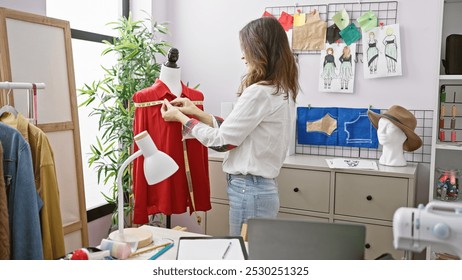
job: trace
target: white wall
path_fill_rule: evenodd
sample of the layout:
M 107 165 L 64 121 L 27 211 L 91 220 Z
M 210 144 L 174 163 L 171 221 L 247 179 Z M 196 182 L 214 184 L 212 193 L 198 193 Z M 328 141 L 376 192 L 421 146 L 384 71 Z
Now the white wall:
M 0 0 L 0 7 L 3 7 L 16 10 L 42 15 L 46 16 L 46 0 Z
M 213 114 L 220 115 L 220 102 L 234 101 L 241 76 L 245 70 L 241 57 L 238 35 L 239 30 L 250 21 L 261 16 L 266 7 L 283 6 L 293 6 L 296 2 L 283 0 L 279 1 L 241 0 L 226 1 L 222 0 L 153 0 L 153 19 L 168 18 L 170 35 L 166 40 L 179 49 L 180 55 L 178 62 L 182 69 L 182 80 L 193 86 L 200 84 L 199 89 L 205 94 L 205 110 Z M 412 110 L 434 110 L 438 84 L 437 78 L 440 59 L 438 55 L 439 48 L 440 10 L 440 0 L 426 0 L 424 5 L 421 0 L 398 0 L 398 8 L 397 21 L 400 25 L 402 51 L 403 75 L 398 77 L 365 80 L 361 63 L 357 64 L 354 94 L 318 93 L 319 55 L 299 55 L 301 93 L 297 101 L 298 105 L 346 107 L 367 107 L 371 105 L 376 108 L 385 109 L 396 104 Z M 429 164 L 420 164 L 417 182 L 416 203 L 428 203 Z M 334 3 L 357 3 L 358 1 L 299 0 L 298 5 L 312 5 Z M 423 15 L 424 19 L 419 20 Z
M 236 0 L 232 1 L 214 0 L 169 0 L 168 12 L 170 24 L 170 41 L 180 52 L 179 64 L 182 68 L 182 79 L 192 85 L 200 84 L 200 89 L 205 95 L 205 109 L 214 114 L 220 114 L 220 102 L 235 100 L 235 93 L 244 70 L 243 64 L 240 59 L 241 55 L 238 38 L 238 32 L 247 22 L 261 16 L 265 7 L 274 6 L 295 5 L 294 1 L 284 1 Z M 439 0 L 427 0 L 423 6 L 421 0 L 400 0 L 398 4 L 398 22 L 400 26 L 402 48 L 403 76 L 398 77 L 366 80 L 363 77 L 362 65 L 358 63 L 354 94 L 318 93 L 319 55 L 299 55 L 302 93 L 298 99 L 298 104 L 303 105 L 309 104 L 320 107 L 325 106 L 366 107 L 371 105 L 377 108 L 388 108 L 396 103 L 410 109 L 433 109 L 434 94 L 437 87 L 437 68 L 439 61 L 434 55 L 439 48 L 437 39 L 439 7 Z M 328 1 L 306 1 L 298 1 L 299 5 L 324 4 Z M 416 20 L 420 15 L 425 15 L 425 20 Z M 359 2 L 347 0 L 335 2 Z M 154 0 L 154 3 L 160 3 L 162 0 Z

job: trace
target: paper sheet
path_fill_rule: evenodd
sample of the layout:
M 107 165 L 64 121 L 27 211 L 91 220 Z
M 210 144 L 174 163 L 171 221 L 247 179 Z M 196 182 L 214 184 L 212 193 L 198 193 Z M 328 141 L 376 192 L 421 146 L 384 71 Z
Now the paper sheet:
M 181 260 L 246 260 L 246 252 L 239 238 L 235 238 L 180 238 L 178 248 L 177 260 Z
M 377 170 L 378 170 L 378 167 L 376 161 L 372 160 L 359 159 L 353 158 L 334 158 L 332 159 L 326 159 L 327 165 L 328 163 L 329 168 L 334 168 L 353 169 Z

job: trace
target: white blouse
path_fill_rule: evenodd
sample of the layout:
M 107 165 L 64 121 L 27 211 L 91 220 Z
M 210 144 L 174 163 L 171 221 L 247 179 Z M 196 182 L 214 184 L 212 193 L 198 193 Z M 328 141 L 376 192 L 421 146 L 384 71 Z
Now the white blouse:
M 276 91 L 274 86 L 254 84 L 245 89 L 229 115 L 220 125 L 214 117 L 214 128 L 193 119 L 186 123 L 184 131 L 186 137 L 194 137 L 204 145 L 218 151 L 230 151 L 224 156 L 223 171 L 230 174 L 237 174 L 261 176 L 267 178 L 274 178 L 278 176 L 288 149 L 291 129 L 290 101 L 285 99 L 283 94 L 272 94 Z

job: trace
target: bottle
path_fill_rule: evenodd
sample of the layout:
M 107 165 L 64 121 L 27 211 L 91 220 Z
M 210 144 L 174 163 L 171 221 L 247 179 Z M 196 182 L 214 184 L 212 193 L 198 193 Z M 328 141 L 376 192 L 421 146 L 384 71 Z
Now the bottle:
M 441 86 L 440 101 L 441 102 L 445 102 L 446 100 L 446 95 L 445 86 L 443 86 L 445 85 Z

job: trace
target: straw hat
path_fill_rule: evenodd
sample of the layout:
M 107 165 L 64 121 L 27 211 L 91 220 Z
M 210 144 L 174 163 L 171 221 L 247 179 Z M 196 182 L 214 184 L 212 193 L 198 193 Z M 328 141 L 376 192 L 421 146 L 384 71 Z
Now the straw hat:
M 379 119 L 383 117 L 389 120 L 403 131 L 407 137 L 407 140 L 403 144 L 403 150 L 412 152 L 416 150 L 422 146 L 422 140 L 414 131 L 417 125 L 417 121 L 415 117 L 411 112 L 404 108 L 398 105 L 394 105 L 382 114 L 378 114 L 368 109 L 368 115 L 371 122 L 377 130 Z

